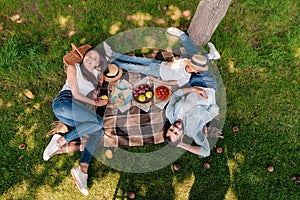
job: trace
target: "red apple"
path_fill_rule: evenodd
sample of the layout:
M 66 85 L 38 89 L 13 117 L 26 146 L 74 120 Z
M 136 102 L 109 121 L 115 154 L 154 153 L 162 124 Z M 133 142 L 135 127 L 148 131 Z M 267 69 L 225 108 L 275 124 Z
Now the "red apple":
M 232 130 L 234 131 L 232 132 L 238 132 L 239 130 L 238 126 L 234 126 Z
M 210 168 L 210 164 L 208 163 L 204 163 L 203 166 L 205 169 L 209 169 Z
M 273 166 L 269 166 L 268 169 L 269 172 L 273 172 L 274 171 L 274 167 Z
M 20 150 L 24 150 L 26 147 L 26 145 L 24 144 L 20 144 L 19 147 Z
M 135 197 L 135 193 L 132 191 L 131 190 L 128 194 L 128 198 L 130 199 L 134 199 Z
M 216 149 L 217 153 L 221 154 L 222 153 L 222 149 L 223 148 L 219 147 Z
M 180 165 L 178 164 L 174 164 L 173 167 L 174 171 L 178 171 L 180 169 Z

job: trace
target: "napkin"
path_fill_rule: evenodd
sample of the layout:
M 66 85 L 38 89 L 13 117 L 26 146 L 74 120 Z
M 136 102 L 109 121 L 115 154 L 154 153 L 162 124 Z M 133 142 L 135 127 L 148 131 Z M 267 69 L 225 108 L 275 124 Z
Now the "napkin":
M 110 95 L 111 102 L 116 106 L 118 107 L 118 108 L 122 113 L 129 109 L 131 105 L 132 95 L 132 85 L 127 81 L 123 79 L 120 83 L 117 84 L 111 92 Z

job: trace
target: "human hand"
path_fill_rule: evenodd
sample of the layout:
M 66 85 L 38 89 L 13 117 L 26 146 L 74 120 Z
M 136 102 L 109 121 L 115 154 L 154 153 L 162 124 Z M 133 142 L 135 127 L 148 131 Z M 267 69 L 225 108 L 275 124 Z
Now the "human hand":
M 150 75 L 148 75 L 149 80 L 154 81 L 156 80 L 156 78 Z
M 193 89 L 196 93 L 197 94 L 200 96 L 201 96 L 206 99 L 208 99 L 208 97 L 206 91 L 201 88 L 195 87 L 193 87 Z
M 98 99 L 99 90 L 95 89 L 97 90 L 94 90 L 93 95 L 93 99 L 96 100 Z
M 98 98 L 95 102 L 95 106 L 103 106 L 107 105 L 108 101 L 108 99 L 104 99 Z
M 181 147 L 182 149 L 184 142 L 183 141 L 184 135 L 182 134 L 179 139 L 180 140 L 177 146 L 177 147 Z

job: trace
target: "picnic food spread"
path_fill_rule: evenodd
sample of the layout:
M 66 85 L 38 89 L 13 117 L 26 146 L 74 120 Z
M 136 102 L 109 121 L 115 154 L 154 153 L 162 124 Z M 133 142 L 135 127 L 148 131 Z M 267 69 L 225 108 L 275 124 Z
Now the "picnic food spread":
M 159 86 L 155 88 L 154 93 L 157 98 L 161 100 L 166 100 L 171 96 L 171 92 L 169 88 L 165 86 L 161 85 L 159 85 Z
M 140 85 L 133 90 L 133 96 L 136 101 L 140 103 L 146 103 L 150 102 L 153 97 L 153 93 L 151 89 L 151 86 L 147 84 L 142 84 Z

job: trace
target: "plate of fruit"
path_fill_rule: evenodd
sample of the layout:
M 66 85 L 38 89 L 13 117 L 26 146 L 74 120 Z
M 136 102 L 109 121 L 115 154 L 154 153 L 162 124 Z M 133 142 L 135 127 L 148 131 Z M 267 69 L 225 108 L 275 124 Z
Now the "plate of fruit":
M 150 85 L 146 84 L 141 84 L 133 90 L 133 96 L 134 100 L 140 103 L 146 103 L 150 102 L 153 98 L 153 92 Z
M 170 88 L 167 87 L 163 85 L 160 85 L 156 87 L 154 91 L 154 93 L 157 99 L 164 101 L 165 100 L 169 99 L 170 95 L 171 97 L 171 92 Z

